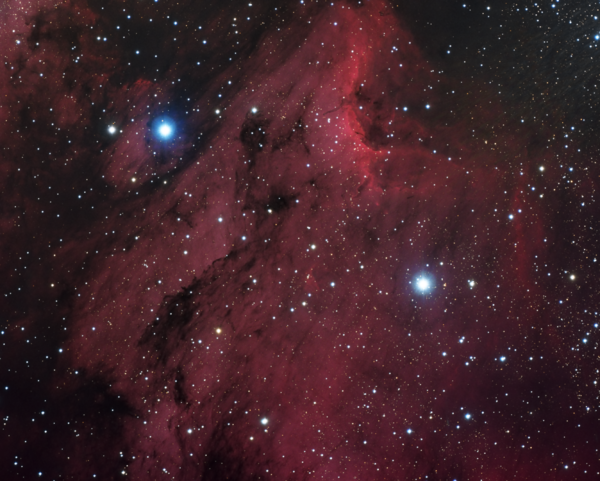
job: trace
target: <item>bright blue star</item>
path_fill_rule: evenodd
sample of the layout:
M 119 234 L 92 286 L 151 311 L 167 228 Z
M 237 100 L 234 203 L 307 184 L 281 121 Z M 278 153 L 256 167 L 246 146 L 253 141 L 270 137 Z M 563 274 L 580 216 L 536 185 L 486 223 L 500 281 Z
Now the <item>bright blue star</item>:
M 433 282 L 430 277 L 429 277 L 425 275 L 420 275 L 415 279 L 414 284 L 416 290 L 422 293 L 426 293 L 430 291 L 433 287 Z
M 165 123 L 163 123 L 159 128 L 159 134 L 163 137 L 168 137 L 171 135 L 172 131 L 172 127 L 169 125 Z
M 169 119 L 164 117 L 158 119 L 154 122 L 154 126 L 153 130 L 157 136 L 164 140 L 166 140 L 172 137 L 175 131 L 174 123 Z

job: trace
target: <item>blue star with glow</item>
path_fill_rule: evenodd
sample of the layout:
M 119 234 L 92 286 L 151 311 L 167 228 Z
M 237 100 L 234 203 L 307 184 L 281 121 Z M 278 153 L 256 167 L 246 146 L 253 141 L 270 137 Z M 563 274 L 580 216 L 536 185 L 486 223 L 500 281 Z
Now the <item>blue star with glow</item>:
M 413 284 L 418 292 L 424 293 L 424 294 L 430 291 L 433 287 L 433 282 L 430 277 L 429 277 L 425 275 L 419 275 L 415 280 Z
M 159 128 L 159 133 L 161 136 L 166 138 L 170 136 L 172 132 L 172 127 L 169 125 L 165 123 L 163 123 Z
M 153 129 L 157 136 L 161 139 L 165 140 L 170 139 L 173 135 L 175 131 L 175 127 L 173 122 L 169 119 L 164 117 L 158 119 L 154 122 Z

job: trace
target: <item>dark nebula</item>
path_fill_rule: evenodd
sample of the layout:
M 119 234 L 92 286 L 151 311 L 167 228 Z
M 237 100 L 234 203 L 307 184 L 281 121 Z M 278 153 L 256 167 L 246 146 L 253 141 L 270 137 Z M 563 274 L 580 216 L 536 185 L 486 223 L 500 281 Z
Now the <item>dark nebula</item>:
M 5 480 L 421 480 L 600 480 L 598 230 L 595 194 L 598 184 L 599 6 L 579 2 L 522 4 L 411 0 L 398 6 L 384 0 L 223 2 L 154 0 L 35 2 L 8 0 L 1 7 L 0 148 L 1 187 L 0 314 L 0 479 Z

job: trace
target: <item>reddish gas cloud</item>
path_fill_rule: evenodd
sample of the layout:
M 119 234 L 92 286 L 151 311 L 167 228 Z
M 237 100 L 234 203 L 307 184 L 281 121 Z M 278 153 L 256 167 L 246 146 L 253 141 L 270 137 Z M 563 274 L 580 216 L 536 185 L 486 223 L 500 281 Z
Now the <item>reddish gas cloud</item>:
M 235 7 L 235 28 L 253 39 L 235 58 L 229 49 L 234 35 L 218 28 L 231 14 L 211 7 L 201 30 L 188 18 L 186 41 L 155 74 L 150 52 L 138 66 L 136 55 L 103 45 L 108 27 L 125 23 L 117 9 L 76 4 L 11 16 L 16 33 L 2 32 L 2 45 L 8 45 L 3 76 L 3 187 L 9 200 L 2 215 L 5 257 L 4 304 L 12 347 L 33 342 L 40 359 L 49 352 L 51 367 L 37 361 L 31 380 L 16 387 L 21 397 L 35 398 L 24 407 L 9 393 L 0 409 L 21 413 L 5 427 L 12 436 L 6 458 L 20 457 L 14 473 L 44 473 L 51 478 L 204 479 L 563 479 L 563 468 L 589 470 L 596 421 L 585 417 L 587 399 L 562 363 L 567 353 L 559 331 L 548 324 L 549 298 L 558 302 L 557 286 L 535 270 L 562 253 L 551 213 L 563 200 L 545 189 L 559 178 L 555 149 L 532 145 L 531 133 L 510 124 L 489 130 L 502 111 L 491 94 L 457 100 L 452 91 L 459 84 L 427 61 L 405 26 L 385 1 L 288 7 L 279 14 L 266 5 L 244 31 L 248 6 Z M 174 137 L 158 139 L 152 123 L 163 115 L 173 120 Z M 22 373 L 25 353 L 7 345 L 7 364 Z M 138 23 L 152 16 L 149 7 L 126 6 Z M 42 406 L 49 421 L 32 429 L 28 418 Z M 419 275 L 431 279 L 431 291 L 420 292 L 415 283 Z M 183 14 L 176 12 L 155 14 L 166 25 Z M 36 461 L 33 455 L 43 445 L 50 451 Z M 156 44 L 157 56 L 175 48 Z M 204 32 L 215 53 L 202 44 Z M 576 417 L 564 418 L 567 406 Z

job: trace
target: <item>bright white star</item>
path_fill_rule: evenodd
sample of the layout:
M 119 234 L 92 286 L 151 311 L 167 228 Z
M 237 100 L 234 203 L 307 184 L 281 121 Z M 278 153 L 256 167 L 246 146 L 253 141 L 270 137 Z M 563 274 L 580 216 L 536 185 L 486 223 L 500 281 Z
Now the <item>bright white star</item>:
M 158 130 L 160 135 L 163 137 L 167 137 L 171 135 L 172 131 L 172 127 L 169 125 L 165 123 L 163 123 L 159 128 Z
M 424 277 L 420 277 L 422 278 L 417 279 L 417 288 L 421 291 L 426 291 L 430 289 L 431 285 L 430 281 Z

